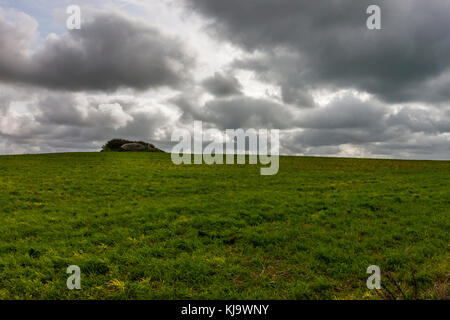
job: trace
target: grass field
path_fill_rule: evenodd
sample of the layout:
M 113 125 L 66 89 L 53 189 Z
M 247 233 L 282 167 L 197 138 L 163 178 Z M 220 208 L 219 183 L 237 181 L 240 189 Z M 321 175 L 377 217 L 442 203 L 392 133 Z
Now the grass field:
M 169 154 L 143 153 L 74 153 L 0 157 L 0 299 L 317 299 L 448 298 L 450 265 L 450 162 L 375 160 L 297 157 L 281 157 L 279 174 L 272 176 L 260 176 L 259 165 L 173 165 Z M 366 268 L 371 265 L 381 266 L 382 291 L 368 290 Z M 82 273 L 82 290 L 67 290 L 68 265 L 79 265 Z

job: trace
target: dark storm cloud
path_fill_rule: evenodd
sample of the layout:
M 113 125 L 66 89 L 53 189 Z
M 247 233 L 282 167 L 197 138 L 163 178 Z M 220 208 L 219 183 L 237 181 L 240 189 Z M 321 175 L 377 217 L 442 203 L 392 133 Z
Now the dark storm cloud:
M 349 0 L 320 1 L 300 0 L 271 0 L 249 1 L 232 0 L 222 1 L 198 0 L 186 0 L 190 7 L 213 20 L 209 28 L 226 40 L 234 43 L 251 52 L 257 50 L 263 57 L 240 61 L 242 67 L 253 68 L 264 78 L 275 82 L 282 87 L 284 102 L 308 107 L 308 91 L 317 87 L 344 88 L 352 87 L 375 94 L 381 99 L 389 102 L 418 101 L 440 102 L 448 100 L 450 96 L 438 79 L 450 71 L 450 2 L 446 0 L 406 0 L 402 1 L 364 0 L 357 1 Z M 370 4 L 379 4 L 382 11 L 381 30 L 368 30 L 366 26 L 366 10 Z M 434 81 L 433 86 L 428 85 Z
M 207 102 L 204 107 L 204 112 L 203 120 L 213 123 L 224 129 L 243 128 L 273 128 L 282 129 L 291 127 L 293 124 L 292 119 L 293 115 L 287 107 L 271 101 L 246 97 L 236 97 L 238 98 L 219 99 Z
M 202 83 L 203 87 L 210 93 L 216 96 L 222 97 L 224 96 L 237 95 L 241 94 L 242 87 L 240 83 L 234 76 L 230 75 L 225 75 L 217 72 L 215 75 L 206 79 Z
M 40 98 L 37 104 L 37 109 L 39 110 L 36 116 L 37 121 L 42 124 L 66 125 L 73 126 L 84 126 L 86 125 L 84 116 L 80 110 L 76 108 L 77 102 L 73 96 L 68 94 L 52 94 L 50 95 L 46 95 Z
M 300 66 L 305 62 L 296 54 L 283 49 L 279 49 L 274 52 L 268 50 L 256 57 L 235 60 L 232 65 L 234 68 L 248 70 L 256 72 L 256 77 L 263 82 L 272 83 L 280 86 L 282 101 L 287 104 L 291 104 L 304 108 L 310 108 L 316 106 L 310 91 L 312 87 L 308 80 L 306 68 L 301 70 Z
M 333 100 L 328 106 L 305 111 L 297 122 L 298 127 L 304 128 L 321 129 L 351 129 L 376 127 L 382 125 L 386 114 L 388 110 L 386 106 L 378 102 L 372 100 L 372 101 L 365 102 L 350 95 Z
M 383 141 L 390 138 L 393 133 L 385 124 L 385 120 L 388 115 L 389 109 L 381 103 L 375 100 L 363 101 L 351 95 L 347 95 L 333 100 L 326 106 L 303 111 L 296 122 L 297 126 L 303 130 L 296 134 L 294 140 L 304 146 L 329 146 L 345 144 L 358 144 L 372 142 Z
M 213 124 L 219 128 L 224 129 L 247 128 L 272 128 L 283 129 L 291 127 L 295 124 L 295 114 L 288 107 L 270 100 L 253 98 L 244 96 L 237 96 L 225 98 L 218 98 L 208 101 L 202 106 L 199 105 L 195 96 L 181 95 L 170 101 L 181 109 L 183 113 L 183 118 L 188 122 L 194 120 L 199 120 Z
M 139 89 L 164 86 L 176 87 L 187 81 L 189 68 L 193 65 L 192 58 L 188 57 L 181 42 L 175 39 L 167 37 L 157 30 L 138 20 L 132 19 L 120 14 L 110 14 L 103 13 L 97 15 L 91 20 L 83 24 L 81 30 L 73 30 L 60 38 L 48 38 L 37 51 L 28 56 L 25 51 L 29 49 L 33 31 L 19 29 L 8 22 L 0 15 L 0 42 L 2 46 L 0 53 L 0 80 L 6 82 L 25 83 L 50 88 L 72 90 L 114 90 L 120 87 L 129 87 Z

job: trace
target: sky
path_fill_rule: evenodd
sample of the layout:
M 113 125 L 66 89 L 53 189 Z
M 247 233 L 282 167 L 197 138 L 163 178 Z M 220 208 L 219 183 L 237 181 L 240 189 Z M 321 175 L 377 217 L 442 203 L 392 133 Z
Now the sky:
M 157 0 L 76 1 L 52 0 L 0 0 L 0 154 L 95 151 L 112 138 L 148 141 L 167 151 L 177 142 L 171 142 L 171 135 L 178 127 L 192 130 L 194 121 L 203 121 L 204 127 L 220 129 L 280 129 L 280 154 L 291 155 L 450 160 L 450 4 L 449 0 L 316 0 Z M 81 9 L 82 22 L 80 30 L 68 30 L 66 8 L 77 4 Z M 381 8 L 381 30 L 368 30 L 366 23 L 370 15 L 365 11 L 373 3 Z

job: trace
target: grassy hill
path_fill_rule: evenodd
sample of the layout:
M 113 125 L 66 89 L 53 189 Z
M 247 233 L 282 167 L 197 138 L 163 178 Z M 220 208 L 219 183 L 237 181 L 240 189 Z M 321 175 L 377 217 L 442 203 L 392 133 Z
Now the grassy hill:
M 172 165 L 170 154 L 148 153 L 73 153 L 0 157 L 0 298 L 55 299 L 83 298 L 138 299 L 206 298 L 247 299 L 304 299 L 443 298 L 448 297 L 450 261 L 450 162 L 284 157 L 280 158 L 280 172 L 274 176 L 260 176 L 259 165 Z M 366 268 L 371 265 L 380 265 L 383 289 L 378 291 L 366 289 Z M 82 289 L 69 291 L 66 287 L 68 265 L 79 265 L 82 273 Z

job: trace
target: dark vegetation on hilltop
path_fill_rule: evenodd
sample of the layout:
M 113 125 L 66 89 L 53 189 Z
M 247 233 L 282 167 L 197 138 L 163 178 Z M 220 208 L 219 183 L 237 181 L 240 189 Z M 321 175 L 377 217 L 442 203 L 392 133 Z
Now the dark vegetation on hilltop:
M 157 148 L 152 144 L 141 141 L 131 141 L 123 139 L 113 139 L 109 141 L 102 147 L 102 152 L 125 152 L 129 151 L 142 152 L 164 152 L 164 151 L 158 148 Z M 130 144 L 134 145 L 138 144 L 143 146 L 142 150 L 127 150 L 122 147 L 125 145 L 130 145 Z

